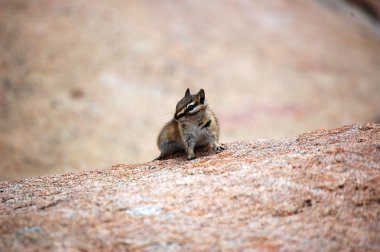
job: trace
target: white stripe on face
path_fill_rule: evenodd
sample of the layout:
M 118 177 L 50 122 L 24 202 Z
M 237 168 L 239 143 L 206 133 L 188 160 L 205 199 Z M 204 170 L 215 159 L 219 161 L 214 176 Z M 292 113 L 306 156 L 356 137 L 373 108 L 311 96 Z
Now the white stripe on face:
M 195 101 L 190 103 L 189 104 L 178 112 L 176 113 L 176 117 L 178 118 L 186 115 L 187 114 L 189 115 L 194 114 L 200 110 L 202 106 L 200 105 L 202 104 L 199 104 L 195 106 L 193 105 L 195 105 L 196 102 Z M 190 106 L 194 106 L 191 110 L 188 110 Z
M 187 108 L 190 106 L 195 104 L 195 102 L 191 102 L 193 103 L 189 103 L 186 107 Z
M 180 117 L 184 115 L 184 113 L 185 109 L 181 110 L 180 112 L 176 113 L 176 117 Z
M 191 103 L 189 103 L 186 107 L 186 109 L 189 109 L 190 106 L 194 106 L 194 108 L 188 111 L 189 114 L 193 114 L 197 112 L 200 108 L 200 107 L 199 105 L 195 106 L 193 105 L 195 105 L 195 101 Z
M 188 113 L 192 114 L 198 111 L 199 111 L 200 107 L 199 105 L 193 108 L 193 109 L 188 112 Z

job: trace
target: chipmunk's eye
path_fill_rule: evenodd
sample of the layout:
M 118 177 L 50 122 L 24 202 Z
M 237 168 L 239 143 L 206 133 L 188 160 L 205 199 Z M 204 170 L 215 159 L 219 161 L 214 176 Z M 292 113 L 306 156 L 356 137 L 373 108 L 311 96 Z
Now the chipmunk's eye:
M 193 105 L 188 105 L 187 108 L 188 111 L 190 111 L 194 109 L 195 107 L 195 105 L 191 104 Z

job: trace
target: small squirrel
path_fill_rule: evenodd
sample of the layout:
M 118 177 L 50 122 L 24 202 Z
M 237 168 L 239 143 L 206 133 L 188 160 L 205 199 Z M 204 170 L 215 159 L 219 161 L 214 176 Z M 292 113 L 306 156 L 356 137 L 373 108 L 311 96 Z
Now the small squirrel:
M 194 148 L 198 146 L 205 146 L 210 143 L 216 153 L 218 153 L 226 148 L 219 144 L 219 138 L 220 130 L 218 121 L 215 115 L 209 108 L 205 98 L 205 93 L 202 88 L 196 95 L 189 94 L 191 90 L 187 89 L 184 96 L 177 104 L 174 118 L 165 125 L 158 136 L 157 143 L 158 147 L 161 152 L 160 156 L 155 160 L 159 160 L 163 158 L 168 154 L 181 150 L 185 150 L 187 154 L 187 159 L 190 160 L 195 159 Z

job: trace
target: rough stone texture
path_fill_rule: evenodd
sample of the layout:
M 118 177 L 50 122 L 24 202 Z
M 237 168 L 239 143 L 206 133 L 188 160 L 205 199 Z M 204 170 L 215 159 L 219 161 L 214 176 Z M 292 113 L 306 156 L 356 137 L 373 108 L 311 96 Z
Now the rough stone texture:
M 199 150 L 197 160 L 186 161 L 184 155 L 178 154 L 166 160 L 131 165 L 119 164 L 110 169 L 21 180 L 0 182 L 0 251 L 44 251 L 95 251 L 99 250 L 120 251 L 127 250 L 168 251 L 240 250 L 249 248 L 259 251 L 338 251 L 380 251 L 380 124 L 352 125 L 334 129 L 309 132 L 290 139 L 250 141 L 227 144 L 228 149 L 219 154 L 214 154 L 208 149 Z
M 369 23 L 366 15 L 359 9 L 342 0 L 254 0 L 250 1 L 220 0 L 216 1 L 122 0 L 75 0 L 0 0 L 0 178 L 14 178 L 109 167 L 115 163 L 147 162 L 159 154 L 154 141 L 161 127 L 172 116 L 176 103 L 188 86 L 194 91 L 204 87 L 210 105 L 219 117 L 222 126 L 221 137 L 223 142 L 264 138 L 293 137 L 303 132 L 321 128 L 331 128 L 352 123 L 379 122 L 380 92 L 380 26 L 378 21 Z

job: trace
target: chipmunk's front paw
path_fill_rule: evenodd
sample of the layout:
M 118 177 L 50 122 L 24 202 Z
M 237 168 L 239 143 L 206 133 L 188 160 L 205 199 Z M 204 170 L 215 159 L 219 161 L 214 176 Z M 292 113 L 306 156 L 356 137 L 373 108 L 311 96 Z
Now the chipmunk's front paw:
M 188 156 L 187 159 L 188 160 L 192 160 L 196 159 L 196 156 L 194 155 L 190 155 L 192 156 Z
M 222 146 L 223 145 L 219 145 L 215 147 L 214 150 L 217 154 L 218 153 L 224 150 L 226 150 L 226 147 Z

